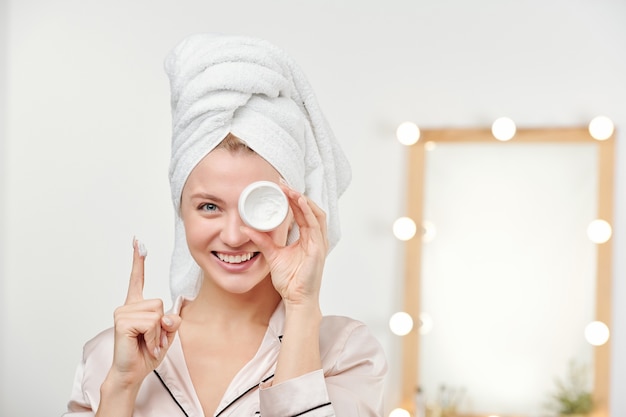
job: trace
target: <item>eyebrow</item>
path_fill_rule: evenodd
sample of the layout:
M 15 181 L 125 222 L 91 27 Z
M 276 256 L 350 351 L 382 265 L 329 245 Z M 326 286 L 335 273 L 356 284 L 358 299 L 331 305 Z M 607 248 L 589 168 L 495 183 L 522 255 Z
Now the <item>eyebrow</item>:
M 223 203 L 225 202 L 221 199 L 213 195 L 207 193 L 201 192 L 200 192 L 192 194 L 189 198 L 192 200 L 197 199 L 209 200 L 214 201 L 219 203 Z

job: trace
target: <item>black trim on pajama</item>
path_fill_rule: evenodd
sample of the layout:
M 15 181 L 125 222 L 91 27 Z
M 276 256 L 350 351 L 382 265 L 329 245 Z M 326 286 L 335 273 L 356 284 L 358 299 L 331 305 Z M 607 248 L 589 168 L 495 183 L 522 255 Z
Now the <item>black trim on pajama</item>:
M 153 370 L 154 374 L 156 375 L 163 386 L 179 408 L 186 417 L 190 417 L 189 416 L 180 403 L 176 399 L 171 391 L 167 386 L 162 378 L 156 370 Z M 259 387 L 260 383 L 256 385 L 251 387 L 245 391 L 237 397 L 216 414 L 216 417 L 218 417 L 226 410 L 237 401 L 250 392 Z M 267 382 L 269 380 L 274 377 L 274 373 L 261 381 L 261 383 Z
M 312 411 L 331 405 L 331 402 L 327 402 L 327 403 L 322 404 L 297 414 L 296 414 L 291 417 L 296 417 L 301 416 Z
M 190 417 L 188 415 L 182 406 L 177 400 L 174 396 L 173 394 L 167 386 L 164 381 L 156 370 L 153 370 L 154 374 L 156 375 L 163 386 L 169 394 L 170 396 L 186 417 Z
M 215 417 L 218 417 L 226 410 L 237 401 L 250 392 L 259 387 L 260 383 L 256 385 L 251 387 L 245 391 L 240 395 L 223 408 L 220 412 L 215 415 Z M 267 382 L 269 380 L 274 377 L 274 374 L 273 374 L 261 381 L 261 383 Z

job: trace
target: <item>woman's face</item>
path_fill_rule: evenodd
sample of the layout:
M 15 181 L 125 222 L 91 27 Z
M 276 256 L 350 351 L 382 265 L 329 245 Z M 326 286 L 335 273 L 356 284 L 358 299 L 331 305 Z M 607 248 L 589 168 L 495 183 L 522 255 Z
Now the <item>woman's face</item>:
M 192 170 L 183 189 L 181 201 L 181 214 L 185 227 L 187 241 L 191 254 L 204 273 L 204 279 L 211 279 L 214 284 L 231 293 L 242 294 L 252 290 L 269 275 L 269 266 L 255 244 L 239 229 L 243 224 L 238 211 L 238 201 L 241 191 L 252 182 L 263 180 L 279 183 L 280 175 L 269 163 L 255 153 L 244 151 L 232 151 L 221 148 L 212 151 Z M 292 218 L 291 211 L 288 217 L 276 230 L 268 232 L 276 244 L 285 246 Z

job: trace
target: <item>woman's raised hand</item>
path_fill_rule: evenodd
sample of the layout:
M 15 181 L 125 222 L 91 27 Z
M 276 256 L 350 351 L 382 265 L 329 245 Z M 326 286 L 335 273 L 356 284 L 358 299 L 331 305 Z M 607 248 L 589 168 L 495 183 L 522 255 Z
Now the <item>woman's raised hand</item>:
M 326 216 L 325 212 L 306 196 L 286 186 L 280 184 L 287 197 L 294 216 L 295 221 L 299 228 L 300 238 L 294 243 L 285 247 L 277 246 L 267 233 L 259 232 L 242 225 L 246 232 L 257 245 L 270 266 L 273 285 L 280 294 L 285 303 L 293 305 L 310 304 L 318 305 L 323 270 L 328 250 Z
M 323 270 L 329 246 L 327 236 L 326 213 L 311 200 L 302 194 L 285 186 L 281 186 L 287 197 L 300 235 L 297 241 L 287 246 L 276 244 L 268 233 L 259 232 L 244 226 L 242 230 L 253 240 L 269 264 L 272 283 L 281 296 L 285 307 L 285 321 L 279 354 L 272 384 L 277 384 L 321 368 L 321 361 L 319 347 L 319 331 L 321 320 L 319 297 Z
M 138 240 L 133 240 L 133 260 L 127 296 L 124 305 L 116 309 L 114 314 L 115 328 L 115 340 L 113 364 L 107 378 L 109 383 L 120 384 L 119 386 L 139 386 L 145 377 L 159 365 L 168 349 L 181 322 L 179 315 L 164 315 L 162 300 L 158 299 L 147 300 L 143 299 L 145 253 L 141 255 Z

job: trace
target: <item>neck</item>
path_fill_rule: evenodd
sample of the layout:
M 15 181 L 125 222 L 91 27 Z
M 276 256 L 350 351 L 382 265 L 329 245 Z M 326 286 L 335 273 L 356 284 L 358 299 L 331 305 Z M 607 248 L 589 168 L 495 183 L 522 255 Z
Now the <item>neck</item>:
M 248 293 L 240 294 L 230 293 L 215 285 L 211 279 L 204 279 L 197 297 L 181 309 L 181 316 L 185 321 L 208 325 L 231 325 L 235 323 L 246 323 L 267 326 L 270 318 L 280 301 L 280 296 L 273 286 L 269 276 Z

